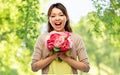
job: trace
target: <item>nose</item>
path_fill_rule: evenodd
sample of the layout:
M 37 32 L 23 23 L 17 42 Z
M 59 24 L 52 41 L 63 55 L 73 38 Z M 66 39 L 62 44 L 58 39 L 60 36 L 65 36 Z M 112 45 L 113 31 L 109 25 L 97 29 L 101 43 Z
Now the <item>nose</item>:
M 55 19 L 58 20 L 61 18 L 58 16 L 57 15 Z

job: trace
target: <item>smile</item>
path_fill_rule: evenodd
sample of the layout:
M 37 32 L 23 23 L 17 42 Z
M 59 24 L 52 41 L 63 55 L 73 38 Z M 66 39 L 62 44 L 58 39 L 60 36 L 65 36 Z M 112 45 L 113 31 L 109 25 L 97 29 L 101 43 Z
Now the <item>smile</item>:
M 55 25 L 58 26 L 62 24 L 62 22 L 56 22 Z

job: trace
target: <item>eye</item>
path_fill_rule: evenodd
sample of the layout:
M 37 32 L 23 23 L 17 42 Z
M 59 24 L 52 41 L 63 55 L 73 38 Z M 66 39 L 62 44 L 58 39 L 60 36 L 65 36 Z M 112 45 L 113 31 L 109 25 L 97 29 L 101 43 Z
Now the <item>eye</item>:
M 52 18 L 56 16 L 52 15 L 49 17 L 53 17 Z
M 64 16 L 62 13 L 60 16 Z

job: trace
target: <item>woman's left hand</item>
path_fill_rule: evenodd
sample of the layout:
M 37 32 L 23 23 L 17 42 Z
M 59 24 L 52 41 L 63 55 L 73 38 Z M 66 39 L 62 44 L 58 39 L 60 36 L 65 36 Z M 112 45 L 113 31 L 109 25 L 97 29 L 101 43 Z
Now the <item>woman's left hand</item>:
M 59 58 L 63 60 L 67 59 L 68 57 L 65 52 L 60 52 L 58 55 Z

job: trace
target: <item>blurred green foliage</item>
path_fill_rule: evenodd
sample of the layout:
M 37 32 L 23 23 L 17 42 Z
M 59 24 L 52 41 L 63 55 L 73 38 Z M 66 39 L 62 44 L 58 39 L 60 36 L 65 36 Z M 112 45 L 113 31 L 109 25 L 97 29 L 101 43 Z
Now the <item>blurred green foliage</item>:
M 31 75 L 36 74 L 32 72 L 30 67 L 31 55 L 33 51 L 34 47 L 34 44 L 36 40 L 36 38 L 40 33 L 41 24 L 45 21 L 46 21 L 46 18 L 42 18 L 46 16 L 40 11 L 41 8 L 39 0 L 1 0 L 0 3 L 0 75 Z
M 42 12 L 41 8 L 42 8 L 40 0 L 0 0 L 0 75 L 36 75 L 40 73 L 35 73 L 31 71 L 30 62 L 31 64 L 31 57 L 34 49 L 34 45 L 37 38 L 41 33 L 43 23 L 46 23 L 47 19 L 46 15 Z M 90 12 L 77 23 L 72 25 L 73 31 L 81 35 L 85 43 L 90 62 L 90 64 L 91 68 L 89 73 L 85 73 L 79 72 L 80 75 L 119 75 L 120 73 L 119 65 L 120 61 L 120 25 L 120 20 L 119 22 L 120 16 L 120 1 L 118 0 L 107 0 L 92 0 L 93 3 L 96 9 L 96 12 Z M 50 0 L 45 0 L 46 3 Z
M 120 74 L 119 70 L 120 71 L 119 65 L 120 63 L 120 20 L 120 1 L 118 0 L 92 0 L 93 3 L 96 9 L 96 11 L 88 13 L 88 14 L 79 21 L 78 25 L 74 26 L 75 33 L 76 32 L 78 32 L 83 38 L 85 42 L 87 47 L 87 51 L 89 56 L 91 65 L 92 65 L 91 70 L 87 75 L 119 75 Z M 87 74 L 82 73 L 81 75 L 85 75 Z

